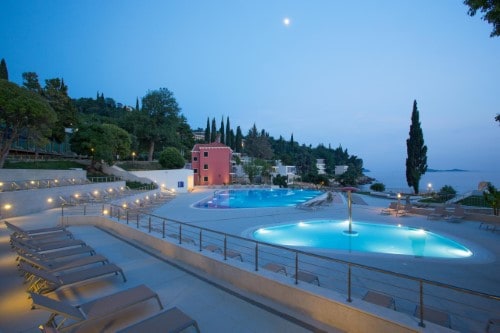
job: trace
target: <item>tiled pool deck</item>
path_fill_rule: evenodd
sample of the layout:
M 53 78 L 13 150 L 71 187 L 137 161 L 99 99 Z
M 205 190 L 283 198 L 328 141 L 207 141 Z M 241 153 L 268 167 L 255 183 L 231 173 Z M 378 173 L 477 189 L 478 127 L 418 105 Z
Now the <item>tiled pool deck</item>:
M 201 272 L 193 274 L 147 253 L 136 247 L 94 227 L 70 227 L 73 233 L 124 269 L 128 281 L 124 283 L 114 276 L 87 284 L 62 289 L 52 295 L 77 303 L 139 284 L 145 283 L 157 292 L 166 307 L 178 306 L 198 321 L 202 332 L 285 332 L 336 331 L 279 305 L 242 293 L 223 282 L 206 279 Z M 458 240 L 473 249 L 476 258 L 461 260 L 438 260 L 403 257 L 332 253 L 335 257 L 460 287 L 500 296 L 499 233 L 492 233 L 478 228 L 479 223 L 472 221 L 453 223 L 428 220 L 422 216 L 397 217 L 380 215 L 380 208 L 389 206 L 388 200 L 363 197 L 369 205 L 353 205 L 353 219 L 385 223 L 402 224 L 425 228 L 429 230 Z M 317 210 L 308 211 L 292 208 L 275 208 L 228 210 L 211 210 L 192 208 L 192 204 L 209 195 L 211 191 L 198 191 L 190 194 L 182 194 L 158 209 L 153 213 L 172 219 L 215 230 L 223 231 L 230 234 L 241 235 L 259 226 L 309 219 L 345 219 L 347 213 L 346 204 L 337 203 Z M 0 277 L 0 332 L 38 332 L 37 326 L 48 318 L 48 313 L 42 310 L 30 310 L 31 302 L 27 299 L 22 282 L 15 269 L 15 256 L 8 244 L 9 231 L 0 223 L 0 263 L 2 270 Z M 54 210 L 8 220 L 27 229 L 43 225 L 54 225 L 59 221 L 60 210 Z M 493 313 L 500 315 L 500 309 L 493 309 Z

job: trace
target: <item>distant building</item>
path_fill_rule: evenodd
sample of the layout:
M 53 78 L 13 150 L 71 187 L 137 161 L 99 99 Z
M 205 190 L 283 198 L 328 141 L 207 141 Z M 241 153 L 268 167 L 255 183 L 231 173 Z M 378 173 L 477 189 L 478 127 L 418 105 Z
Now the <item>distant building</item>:
M 291 185 L 297 176 L 296 173 L 296 166 L 290 166 L 284 165 L 280 162 L 282 161 L 277 161 L 275 166 L 273 166 L 273 170 L 272 175 L 274 177 L 278 175 L 283 176 L 287 178 L 287 183 Z
M 197 141 L 204 141 L 205 139 L 205 131 L 194 131 L 192 132 L 194 140 Z
M 326 170 L 325 172 L 326 167 L 325 160 L 323 159 L 317 159 L 316 161 L 316 165 L 318 172 L 319 175 L 322 175 L 326 174 Z
M 335 175 L 338 176 L 342 175 L 344 173 L 348 170 L 348 166 L 344 165 L 337 165 L 339 166 L 335 166 Z
M 219 142 L 215 142 L 207 144 L 196 144 L 191 151 L 192 158 L 191 162 L 194 178 L 194 185 L 220 185 L 229 184 L 231 180 L 231 164 L 232 150 L 227 146 Z

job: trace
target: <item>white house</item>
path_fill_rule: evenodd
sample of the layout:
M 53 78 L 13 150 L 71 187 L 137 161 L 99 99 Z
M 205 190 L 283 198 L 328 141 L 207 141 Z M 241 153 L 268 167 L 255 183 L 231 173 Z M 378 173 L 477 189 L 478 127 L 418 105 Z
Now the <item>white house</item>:
M 337 176 L 341 175 L 347 171 L 348 170 L 348 166 L 344 165 L 338 165 L 336 166 L 335 167 L 335 175 Z

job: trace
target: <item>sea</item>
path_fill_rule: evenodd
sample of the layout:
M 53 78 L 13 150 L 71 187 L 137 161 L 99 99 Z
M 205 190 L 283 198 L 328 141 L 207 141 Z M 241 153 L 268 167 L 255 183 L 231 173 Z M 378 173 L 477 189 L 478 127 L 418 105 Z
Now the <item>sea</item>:
M 500 189 L 500 170 L 496 171 L 460 170 L 434 170 L 432 171 L 427 171 L 422 177 L 419 184 L 420 192 L 424 192 L 428 191 L 437 192 L 445 185 L 451 186 L 459 194 L 465 194 L 478 189 L 480 182 L 490 182 L 498 189 Z M 403 170 L 365 170 L 364 174 L 369 177 L 376 179 L 376 181 L 384 184 L 387 192 L 402 193 L 413 193 L 413 189 L 408 186 L 406 180 L 406 173 L 403 167 Z M 370 185 L 364 185 L 363 188 L 368 190 Z

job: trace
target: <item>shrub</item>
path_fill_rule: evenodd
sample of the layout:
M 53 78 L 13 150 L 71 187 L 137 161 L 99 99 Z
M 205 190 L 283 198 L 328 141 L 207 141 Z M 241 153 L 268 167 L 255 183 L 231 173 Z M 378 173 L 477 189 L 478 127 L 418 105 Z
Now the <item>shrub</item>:
M 375 183 L 371 185 L 370 188 L 373 191 L 380 192 L 384 192 L 385 190 L 385 185 L 382 183 Z
M 173 147 L 167 147 L 160 153 L 159 158 L 158 160 L 161 166 L 166 169 L 177 169 L 182 168 L 185 164 L 185 160 L 177 149 Z

